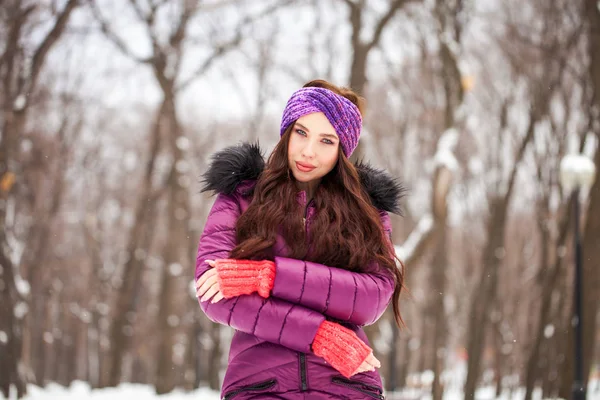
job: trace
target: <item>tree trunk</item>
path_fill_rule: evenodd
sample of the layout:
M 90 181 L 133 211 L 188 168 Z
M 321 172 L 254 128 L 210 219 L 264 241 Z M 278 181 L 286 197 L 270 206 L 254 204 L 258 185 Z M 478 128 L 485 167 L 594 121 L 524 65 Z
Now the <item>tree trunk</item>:
M 386 27 L 397 11 L 403 7 L 407 1 L 396 1 L 389 5 L 387 12 L 378 20 L 375 23 L 374 34 L 370 41 L 364 42 L 361 38 L 361 34 L 363 26 L 363 12 L 365 7 L 363 2 L 356 3 L 350 2 L 346 2 L 349 8 L 349 20 L 352 31 L 351 40 L 351 45 L 353 54 L 348 81 L 351 89 L 361 96 L 365 96 L 365 87 L 368 81 L 367 75 L 368 57 L 371 50 L 378 45 L 382 34 Z M 351 158 L 352 161 L 363 158 L 364 154 L 364 150 L 360 140 Z M 370 330 L 366 330 L 368 335 Z
M 0 179 L 4 182 L 13 182 L 0 189 L 0 203 L 4 205 L 0 210 L 0 275 L 4 284 L 0 286 L 0 332 L 4 332 L 5 338 L 0 339 L 0 391 L 7 397 L 12 383 L 17 387 L 17 396 L 21 397 L 26 391 L 24 378 L 20 374 L 18 368 L 22 351 L 22 322 L 14 317 L 13 311 L 19 296 L 15 284 L 15 276 L 18 272 L 9 252 L 6 221 L 9 203 L 16 192 L 15 186 L 21 185 L 22 173 L 18 158 L 20 141 L 23 136 L 28 106 L 27 96 L 34 92 L 41 71 L 50 50 L 57 42 L 64 30 L 72 12 L 78 5 L 77 0 L 69 0 L 57 17 L 50 30 L 37 47 L 30 59 L 26 61 L 29 65 L 28 74 L 20 74 L 23 67 L 19 53 L 23 50 L 22 45 L 25 39 L 22 34 L 22 27 L 27 26 L 35 6 L 22 6 L 21 2 L 16 2 L 14 6 L 6 5 L 6 11 L 13 15 L 2 56 L 4 68 L 0 69 L 0 76 L 3 110 L 3 123 L 0 141 Z M 23 100 L 22 107 L 15 107 L 16 99 Z
M 443 387 L 441 381 L 441 375 L 444 369 L 445 362 L 447 328 L 447 324 L 444 306 L 444 298 L 446 287 L 446 271 L 448 266 L 447 253 L 447 230 L 445 225 L 440 228 L 437 235 L 435 255 L 431 265 L 431 288 L 432 310 L 431 308 L 434 325 L 432 331 L 433 339 L 432 360 L 434 379 L 432 387 L 432 400 L 441 400 L 443 396 Z
M 467 373 L 467 379 L 464 391 L 466 400 L 475 398 L 475 392 L 480 373 L 481 361 L 485 339 L 487 320 L 490 305 L 493 304 L 496 294 L 498 279 L 498 272 L 502 260 L 501 256 L 504 246 L 505 223 L 509 198 L 494 198 L 491 205 L 491 215 L 487 224 L 487 242 L 482 257 L 482 268 L 471 303 L 469 315 L 469 324 L 467 350 L 468 354 Z
M 157 112 L 150 139 L 150 150 L 135 212 L 135 219 L 129 235 L 128 244 L 126 249 L 128 257 L 123 269 L 122 284 L 118 291 L 114 314 L 114 319 L 110 329 L 109 371 L 103 386 L 117 386 L 121 379 L 122 365 L 122 360 L 129 347 L 131 337 L 126 334 L 125 328 L 130 323 L 127 319 L 128 313 L 135 313 L 136 300 L 143 271 L 145 260 L 135 255 L 140 249 L 145 251 L 149 249 L 153 234 L 152 223 L 156 216 L 155 205 L 158 196 L 153 192 L 152 181 L 157 156 L 159 152 L 161 132 L 161 125 L 166 106 L 164 102 Z
M 15 317 L 13 311 L 19 297 L 15 282 L 16 267 L 12 261 L 7 239 L 8 227 L 6 226 L 7 214 L 10 208 L 9 203 L 13 200 L 10 186 L 7 191 L 0 189 L 0 202 L 4 204 L 0 211 L 0 275 L 3 283 L 0 287 L 0 332 L 4 332 L 5 337 L 0 339 L 0 391 L 8 398 L 11 383 L 16 386 L 18 398 L 25 393 L 25 382 L 18 372 L 18 364 L 22 348 L 22 333 L 20 323 Z M 24 127 L 25 119 L 25 112 L 13 112 L 13 110 L 5 110 L 4 123 L 0 148 L 0 178 L 4 179 L 11 174 L 15 177 L 17 160 L 11 158 L 16 155 L 20 136 Z M 12 191 L 16 190 L 13 185 Z
M 211 332 L 212 346 L 209 357 L 208 371 L 209 377 L 209 387 L 213 390 L 219 390 L 221 384 L 220 380 L 221 360 L 222 356 L 221 347 L 221 326 L 213 322 Z
M 183 266 L 189 262 L 188 239 L 189 234 L 188 221 L 190 214 L 189 194 L 187 188 L 182 185 L 184 175 L 178 168 L 179 162 L 187 162 L 186 155 L 183 149 L 175 144 L 182 134 L 176 113 L 174 98 L 170 93 L 166 93 L 168 122 L 169 120 L 170 145 L 173 160 L 167 184 L 169 197 L 167 208 L 167 221 L 169 232 L 164 252 L 165 256 L 165 262 L 162 275 L 162 285 L 159 302 L 158 321 L 159 325 L 158 334 L 158 365 L 156 381 L 156 390 L 158 394 L 168 393 L 175 388 L 174 368 L 180 369 L 182 365 L 175 365 L 173 359 L 173 347 L 176 333 L 181 332 L 182 328 L 180 322 L 175 320 L 179 309 L 187 304 L 183 300 L 187 290 L 187 280 L 182 276 Z
M 583 258 L 583 291 L 584 295 L 583 302 L 583 338 L 584 370 L 585 383 L 587 384 L 592 362 L 592 357 L 595 353 L 596 341 L 596 321 L 600 305 L 600 272 L 597 266 L 597 261 L 600 256 L 600 211 L 600 151 L 597 148 L 594 161 L 596 168 L 596 178 L 590 192 L 586 223 L 584 229 L 583 247 L 584 251 Z M 595 130 L 597 139 L 600 139 L 600 10 L 596 1 L 586 0 L 586 6 L 590 32 L 588 43 L 590 62 L 589 66 L 593 89 L 593 105 L 592 116 L 595 120 Z
M 53 190 L 47 212 L 44 211 L 45 207 L 41 207 L 40 214 L 35 217 L 35 222 L 30 231 L 30 239 L 26 248 L 32 249 L 23 255 L 21 270 L 30 285 L 30 295 L 28 301 L 30 310 L 26 316 L 24 326 L 23 361 L 27 369 L 35 371 L 36 384 L 42 386 L 44 377 L 44 359 L 40 356 L 43 352 L 43 339 L 48 280 L 48 273 L 44 267 L 51 235 L 53 224 L 60 210 L 65 190 L 65 175 L 67 170 L 69 146 L 65 134 L 66 127 L 68 121 L 65 119 L 58 133 L 61 143 L 61 156 L 57 159 L 58 164 L 52 186 Z
M 524 156 L 526 149 L 533 138 L 537 121 L 547 112 L 548 104 L 548 99 L 543 97 L 543 93 L 536 93 L 533 100 L 533 105 L 527 130 L 525 135 L 521 141 L 506 185 L 505 193 L 501 196 L 496 195 L 490 198 L 490 216 L 487 222 L 486 244 L 482 256 L 482 267 L 471 303 L 469 318 L 469 337 L 467 345 L 468 358 L 467 367 L 467 377 L 464 390 L 465 400 L 474 398 L 480 371 L 481 360 L 485 339 L 487 316 L 496 298 L 496 293 L 498 285 L 498 276 L 504 252 L 505 234 L 505 223 L 508 212 L 508 206 L 513 192 L 519 166 Z
M 587 384 L 591 369 L 596 346 L 597 320 L 600 304 L 600 270 L 598 267 L 598 261 L 600 256 L 600 151 L 597 149 L 594 162 L 597 172 L 596 179 L 591 189 L 589 199 L 589 203 L 584 231 L 584 236 L 582 245 L 584 250 L 583 259 L 583 313 L 582 317 L 583 339 L 583 360 L 584 382 Z M 596 131 L 598 140 L 600 140 L 600 131 Z
M 398 386 L 398 370 L 397 365 L 398 351 L 397 347 L 399 344 L 399 329 L 396 323 L 393 320 L 390 324 L 392 333 L 392 336 L 390 346 L 390 350 L 388 356 L 388 377 L 386 380 L 386 390 L 390 391 L 394 391 Z
M 544 340 L 544 330 L 550 319 L 552 301 L 551 300 L 553 292 L 557 290 L 557 286 L 561 273 L 560 269 L 562 260 L 557 255 L 549 271 L 548 268 L 549 260 L 548 255 L 550 248 L 549 237 L 549 233 L 544 227 L 544 218 L 541 217 L 538 225 L 542 233 L 541 244 L 542 258 L 539 269 L 540 271 L 539 276 L 541 288 L 541 295 L 538 322 L 531 352 L 528 357 L 525 375 L 525 400 L 531 400 L 535 384 L 538 377 L 536 374 L 538 367 L 541 347 Z M 556 244 L 557 249 L 565 245 L 571 213 L 567 211 L 571 209 L 574 199 L 572 196 L 567 206 L 567 210 L 559 224 L 559 237 Z

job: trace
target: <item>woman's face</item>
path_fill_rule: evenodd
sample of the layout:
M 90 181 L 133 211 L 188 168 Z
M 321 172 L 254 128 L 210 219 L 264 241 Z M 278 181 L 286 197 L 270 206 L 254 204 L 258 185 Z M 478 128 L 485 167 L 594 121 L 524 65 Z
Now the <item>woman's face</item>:
M 338 159 L 339 145 L 339 139 L 334 128 L 322 112 L 317 112 L 300 117 L 293 126 L 288 146 L 288 163 L 295 179 L 299 182 L 304 183 L 317 182 L 334 168 Z

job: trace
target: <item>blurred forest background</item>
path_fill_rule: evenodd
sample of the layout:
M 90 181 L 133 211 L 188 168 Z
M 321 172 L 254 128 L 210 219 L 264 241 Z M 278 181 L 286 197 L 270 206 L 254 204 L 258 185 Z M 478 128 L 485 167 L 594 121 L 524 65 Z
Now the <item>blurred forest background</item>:
M 278 122 L 288 96 L 308 80 L 322 78 L 354 89 L 366 96 L 368 108 L 359 152 L 365 159 L 399 177 L 410 188 L 402 217 L 394 217 L 394 241 L 407 268 L 407 291 L 400 304 L 408 328 L 398 331 L 388 314 L 369 329 L 387 391 L 418 387 L 438 400 L 449 385 L 460 384 L 469 399 L 479 385 L 494 385 L 498 393 L 525 387 L 527 400 L 535 387 L 546 397 L 570 398 L 573 375 L 573 203 L 576 199 L 558 182 L 560 162 L 566 154 L 584 153 L 600 168 L 600 5 L 594 0 L 0 0 L 0 388 L 6 397 L 11 384 L 22 394 L 28 383 L 87 381 L 94 387 L 116 386 L 119 382 L 148 383 L 161 393 L 204 386 L 219 389 L 232 329 L 211 323 L 197 305 L 193 283 L 195 252 L 213 198 L 199 193 L 201 175 L 215 150 L 244 141 L 259 141 L 267 154 L 278 139 Z M 598 379 L 600 359 L 600 180 L 598 176 L 590 190 L 582 190 L 584 371 L 587 379 Z M 455 382 L 456 372 L 462 368 L 465 379 Z

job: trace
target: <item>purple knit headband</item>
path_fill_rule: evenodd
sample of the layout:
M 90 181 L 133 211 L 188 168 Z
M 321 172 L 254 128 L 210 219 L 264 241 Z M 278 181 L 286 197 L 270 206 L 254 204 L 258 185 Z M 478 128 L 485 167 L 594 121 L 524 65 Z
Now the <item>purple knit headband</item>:
M 308 87 L 297 90 L 288 101 L 282 117 L 280 132 L 281 137 L 289 126 L 302 116 L 317 112 L 323 112 L 334 128 L 340 140 L 340 144 L 345 155 L 349 157 L 357 146 L 361 131 L 362 123 L 362 118 L 359 110 L 356 105 L 348 99 L 333 92 L 327 89 L 318 87 Z

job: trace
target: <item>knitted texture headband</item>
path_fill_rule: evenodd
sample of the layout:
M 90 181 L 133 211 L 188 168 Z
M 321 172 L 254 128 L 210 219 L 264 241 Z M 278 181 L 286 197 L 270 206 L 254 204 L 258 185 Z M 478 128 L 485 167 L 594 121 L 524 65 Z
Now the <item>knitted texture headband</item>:
M 298 90 L 290 97 L 284 110 L 281 123 L 280 136 L 282 136 L 286 129 L 293 123 L 302 116 L 317 112 L 323 112 L 334 128 L 340 140 L 340 144 L 345 155 L 349 157 L 357 146 L 361 131 L 362 123 L 362 118 L 359 110 L 356 105 L 348 99 L 333 92 L 327 89 L 318 87 L 306 87 Z

